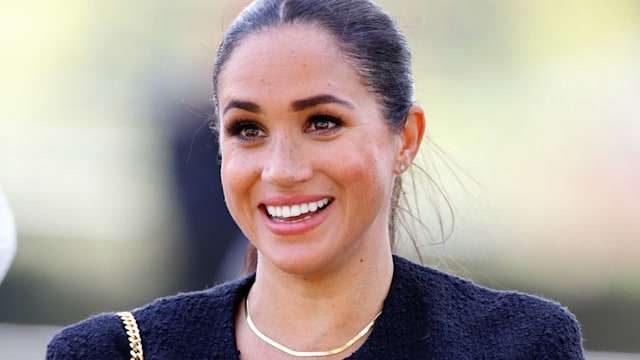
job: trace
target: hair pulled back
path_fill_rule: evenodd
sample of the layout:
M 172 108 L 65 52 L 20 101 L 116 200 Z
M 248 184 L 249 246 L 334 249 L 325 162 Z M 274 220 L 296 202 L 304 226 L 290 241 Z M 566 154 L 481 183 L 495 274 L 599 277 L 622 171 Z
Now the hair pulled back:
M 334 38 L 337 45 L 358 74 L 363 85 L 375 96 L 385 119 L 393 132 L 399 132 L 405 125 L 407 113 L 412 105 L 414 92 L 411 65 L 411 56 L 407 42 L 395 22 L 380 6 L 369 0 L 256 0 L 236 18 L 224 35 L 216 56 L 213 71 L 213 88 L 214 116 L 212 128 L 219 133 L 219 111 L 218 88 L 219 77 L 232 53 L 248 36 L 274 28 L 293 25 L 302 25 L 311 26 L 325 31 Z M 400 178 L 397 176 L 391 201 L 389 232 L 393 244 L 395 229 L 397 202 L 402 192 Z M 256 249 L 250 246 L 245 261 L 245 273 L 255 269 L 256 257 Z

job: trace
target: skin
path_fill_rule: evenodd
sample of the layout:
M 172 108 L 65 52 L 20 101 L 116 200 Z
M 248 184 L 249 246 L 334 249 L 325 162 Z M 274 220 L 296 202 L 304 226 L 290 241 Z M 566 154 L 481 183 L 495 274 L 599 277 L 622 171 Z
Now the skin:
M 311 27 L 288 26 L 250 35 L 238 46 L 222 70 L 219 83 L 219 96 L 221 125 L 220 148 L 222 156 L 221 175 L 227 205 L 236 222 L 258 250 L 258 266 L 256 280 L 248 297 L 254 323 L 266 334 L 293 349 L 305 351 L 330 349 L 342 345 L 368 323 L 381 308 L 391 281 L 393 267 L 388 235 L 389 204 L 394 181 L 401 163 L 409 165 L 417 153 L 424 129 L 424 114 L 418 106 L 412 107 L 404 130 L 394 135 L 382 115 L 376 97 L 361 83 L 358 75 L 327 33 Z M 247 329 L 243 308 L 239 307 L 236 327 L 237 342 L 244 358 L 288 358 L 284 354 L 264 344 Z M 298 204 L 329 199 L 329 205 L 308 219 L 299 221 L 278 221 L 267 215 L 266 207 Z M 362 345 L 361 341 L 348 350 L 352 352 Z

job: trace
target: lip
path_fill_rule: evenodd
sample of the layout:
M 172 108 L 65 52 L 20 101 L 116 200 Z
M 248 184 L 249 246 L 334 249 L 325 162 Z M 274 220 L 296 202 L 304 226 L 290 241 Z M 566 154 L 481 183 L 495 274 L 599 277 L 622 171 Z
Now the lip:
M 322 195 L 296 195 L 294 196 L 277 196 L 266 199 L 260 204 L 259 209 L 264 225 L 268 230 L 277 235 L 284 236 L 299 235 L 310 231 L 321 224 L 328 216 L 333 204 L 334 198 L 330 196 Z M 266 213 L 266 206 L 288 206 L 319 201 L 328 198 L 331 202 L 319 212 L 307 219 L 303 219 L 292 222 L 285 222 L 275 221 Z
M 304 203 L 315 202 L 326 198 L 333 199 L 333 197 L 326 195 L 295 195 L 293 196 L 275 196 L 264 199 L 260 205 L 269 206 L 284 206 L 300 204 Z

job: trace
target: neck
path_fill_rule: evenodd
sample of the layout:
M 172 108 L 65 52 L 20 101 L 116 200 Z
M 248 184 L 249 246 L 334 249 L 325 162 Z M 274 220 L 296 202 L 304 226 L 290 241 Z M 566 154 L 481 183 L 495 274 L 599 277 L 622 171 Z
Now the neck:
M 393 273 L 393 263 L 390 250 L 372 256 L 357 258 L 336 270 L 313 276 L 294 275 L 283 273 L 269 264 L 259 261 L 256 281 L 251 290 L 248 304 L 253 320 L 261 329 L 294 348 L 305 349 L 311 346 L 329 349 L 342 344 L 357 333 L 379 313 L 390 286 Z

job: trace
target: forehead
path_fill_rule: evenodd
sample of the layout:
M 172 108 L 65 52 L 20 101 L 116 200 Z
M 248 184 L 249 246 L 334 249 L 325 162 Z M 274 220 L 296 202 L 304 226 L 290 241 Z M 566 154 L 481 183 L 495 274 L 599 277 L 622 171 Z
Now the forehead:
M 333 37 L 325 31 L 311 26 L 292 25 L 267 29 L 245 37 L 233 52 L 222 69 L 218 84 L 218 93 L 221 104 L 229 97 L 290 96 L 305 97 L 301 92 L 311 95 L 322 93 L 347 92 L 354 96 L 369 95 L 360 80 L 358 73 L 337 45 Z

